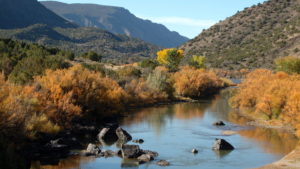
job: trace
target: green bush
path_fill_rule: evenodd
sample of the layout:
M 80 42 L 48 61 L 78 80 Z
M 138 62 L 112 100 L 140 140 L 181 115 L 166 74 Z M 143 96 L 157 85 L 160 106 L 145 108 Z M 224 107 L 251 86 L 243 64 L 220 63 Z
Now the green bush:
M 148 59 L 138 62 L 138 66 L 143 68 L 147 68 L 147 67 L 152 69 L 152 70 L 156 68 L 158 66 L 158 62 L 150 60 L 151 59 Z
M 300 59 L 298 58 L 290 57 L 286 57 L 284 58 L 280 58 L 275 61 L 276 72 L 277 71 L 282 71 L 290 74 L 295 73 L 296 73 L 300 74 Z

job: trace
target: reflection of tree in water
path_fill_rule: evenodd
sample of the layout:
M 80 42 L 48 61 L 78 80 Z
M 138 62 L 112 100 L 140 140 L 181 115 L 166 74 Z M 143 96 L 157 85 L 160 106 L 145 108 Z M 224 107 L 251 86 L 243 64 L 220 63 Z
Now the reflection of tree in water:
M 205 111 L 212 105 L 211 101 L 207 100 L 203 101 L 199 102 L 201 103 L 186 103 L 171 105 L 165 105 L 152 108 L 141 109 L 135 113 L 134 112 L 128 113 L 130 114 L 134 113 L 133 114 L 132 116 L 126 117 L 122 119 L 121 118 L 123 125 L 126 120 L 126 126 L 136 125 L 140 123 L 145 123 L 145 121 L 148 125 L 148 126 L 153 128 L 157 135 L 160 135 L 163 131 L 166 126 L 166 124 L 170 122 L 171 124 L 174 119 L 187 120 L 189 120 L 195 118 L 203 118 Z
M 277 130 L 273 129 L 261 128 L 257 127 L 253 130 L 243 131 L 239 131 L 239 134 L 243 137 L 250 140 L 255 140 L 257 146 L 259 146 L 266 153 L 271 153 L 273 154 L 278 153 L 282 153 L 287 154 L 291 152 L 297 146 L 298 142 L 297 138 L 296 137 L 292 135 L 287 133 L 279 132 Z
M 223 120 L 227 121 L 228 115 L 228 113 L 233 109 L 229 106 L 228 101 L 228 97 L 229 99 L 231 89 L 227 89 L 229 90 L 222 90 L 222 93 L 221 91 L 220 95 L 215 96 L 215 98 L 212 102 L 212 105 L 210 110 L 208 110 L 212 113 L 210 114 L 217 119 Z
M 86 164 L 90 162 L 95 160 L 95 158 L 93 158 L 82 156 L 69 156 L 68 158 L 64 159 L 60 159 L 58 165 L 52 165 L 54 166 L 48 165 L 41 165 L 39 161 L 32 162 L 31 167 L 31 169 L 63 169 L 80 168 L 80 167 L 82 164 Z

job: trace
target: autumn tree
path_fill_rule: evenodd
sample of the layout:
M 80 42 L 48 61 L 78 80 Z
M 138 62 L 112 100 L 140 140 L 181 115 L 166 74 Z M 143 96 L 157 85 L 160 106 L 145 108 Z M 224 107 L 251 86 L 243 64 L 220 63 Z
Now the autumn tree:
M 203 68 L 206 69 L 205 63 L 206 59 L 202 56 L 197 57 L 195 54 L 189 62 L 189 66 L 191 67 L 195 67 L 197 69 Z
M 157 60 L 160 64 L 165 65 L 167 65 L 170 71 L 173 72 L 177 71 L 181 60 L 183 57 L 183 50 L 178 50 L 174 48 L 170 48 L 172 49 L 165 49 L 161 51 L 160 51 L 156 54 L 158 55 Z

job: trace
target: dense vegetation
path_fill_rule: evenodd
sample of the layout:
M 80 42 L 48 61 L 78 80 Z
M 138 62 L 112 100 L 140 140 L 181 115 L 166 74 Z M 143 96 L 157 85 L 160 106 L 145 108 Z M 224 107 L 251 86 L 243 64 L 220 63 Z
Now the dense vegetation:
M 21 29 L 0 30 L 0 37 L 11 38 L 30 43 L 36 43 L 40 45 L 44 45 L 46 47 L 57 47 L 61 50 L 70 51 L 74 52 L 74 54 L 78 56 L 85 52 L 93 51 L 97 53 L 101 53 L 103 62 L 109 61 L 118 64 L 126 64 L 140 61 L 146 58 L 153 58 L 158 50 L 163 49 L 160 47 L 129 36 L 118 34 L 116 35 L 102 29 L 90 27 L 72 29 L 56 28 L 52 28 L 46 25 L 41 24 L 37 24 Z
M 251 114 L 256 117 L 260 117 L 273 122 L 279 121 L 285 125 L 290 126 L 298 130 L 296 134 L 300 137 L 299 113 L 300 93 L 300 75 L 296 73 L 299 68 L 299 59 L 293 59 L 287 56 L 287 58 L 278 60 L 276 61 L 279 72 L 275 73 L 269 70 L 262 69 L 258 69 L 252 72 L 247 75 L 247 81 L 242 82 L 239 86 L 234 96 L 230 99 L 230 103 L 232 107 L 241 109 Z M 293 65 L 298 64 L 298 67 L 294 67 L 295 69 L 288 68 L 282 67 L 282 63 L 289 65 Z
M 188 62 L 189 58 L 195 55 L 205 56 L 207 62 L 207 66 L 227 70 L 235 69 L 234 70 L 247 68 L 253 70 L 257 68 L 266 68 L 270 69 L 274 67 L 273 60 L 279 57 L 291 55 L 299 56 L 299 51 L 300 15 L 300 2 L 295 0 L 269 0 L 271 1 L 266 1 L 262 4 L 258 4 L 241 11 L 223 21 L 221 21 L 203 32 L 196 37 L 185 44 L 181 45 L 180 49 L 184 50 L 186 57 L 185 62 Z

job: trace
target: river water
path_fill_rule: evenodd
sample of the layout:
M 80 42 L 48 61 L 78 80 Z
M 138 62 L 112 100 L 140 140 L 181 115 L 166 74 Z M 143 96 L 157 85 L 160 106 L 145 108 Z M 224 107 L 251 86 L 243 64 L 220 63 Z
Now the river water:
M 159 160 L 164 159 L 172 164 L 168 168 L 185 168 L 191 169 L 200 168 L 215 168 L 230 169 L 253 168 L 262 166 L 280 159 L 292 151 L 297 146 L 298 140 L 294 136 L 274 130 L 243 125 L 244 118 L 237 116 L 232 110 L 228 104 L 228 97 L 230 90 L 224 90 L 221 94 L 214 99 L 208 100 L 202 100 L 198 103 L 184 103 L 172 105 L 163 105 L 150 108 L 135 109 L 126 113 L 127 117 L 119 119 L 120 126 L 132 135 L 133 139 L 142 139 L 146 141 L 138 146 L 142 149 L 156 151 L 160 154 L 154 161 L 142 165 L 122 168 L 147 168 L 151 169 L 162 168 L 154 164 Z M 118 157 L 99 158 L 79 156 L 70 156 L 64 159 L 54 160 L 52 164 L 37 161 L 32 163 L 31 169 L 73 169 L 77 168 L 86 169 L 100 169 L 121 168 L 122 158 Z M 211 149 L 216 138 L 223 138 L 236 148 L 232 151 L 214 151 Z M 109 149 L 114 151 L 120 148 L 122 142 L 103 142 L 96 144 L 102 149 Z M 238 135 L 229 136 L 225 136 L 220 133 L 225 130 L 231 130 L 238 131 Z M 212 123 L 217 120 L 222 120 L 226 125 L 222 127 L 213 126 Z M 92 138 L 82 141 L 86 147 L 89 142 L 94 143 L 96 139 Z M 195 147 L 199 151 L 197 155 L 190 152 Z M 127 144 L 138 144 L 129 141 Z

